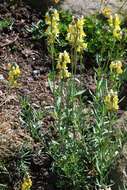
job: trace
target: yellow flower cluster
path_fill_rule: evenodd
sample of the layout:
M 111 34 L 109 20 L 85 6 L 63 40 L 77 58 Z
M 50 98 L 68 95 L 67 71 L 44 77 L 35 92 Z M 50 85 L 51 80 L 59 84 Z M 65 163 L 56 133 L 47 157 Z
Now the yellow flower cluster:
M 62 79 L 68 78 L 72 75 L 70 74 L 72 73 L 68 72 L 68 69 L 67 64 L 70 63 L 71 63 L 70 57 L 68 53 L 65 51 L 64 52 L 59 54 L 59 56 L 56 68 L 59 70 L 58 76 Z
M 112 29 L 113 25 L 113 16 L 111 14 L 108 20 L 109 25 Z
M 78 19 L 73 18 L 73 20 L 71 24 L 69 26 L 67 32 L 68 32 L 67 37 L 67 39 L 74 49 L 75 47 L 77 52 L 81 52 L 87 48 L 87 43 L 84 42 L 84 38 L 86 35 L 83 29 L 84 23 L 84 18 L 82 17 Z
M 118 75 L 123 73 L 122 66 L 122 62 L 118 60 L 116 61 L 112 61 L 110 65 L 110 69 L 111 73 L 114 72 L 115 74 L 119 74 Z
M 23 179 L 23 183 L 21 185 L 21 190 L 30 190 L 30 189 L 32 185 L 32 181 L 30 177 L 31 176 L 28 176 Z
M 105 17 L 109 18 L 112 12 L 110 8 L 109 7 L 105 7 L 102 9 L 102 13 Z
M 8 74 L 8 80 L 10 83 L 10 84 L 15 86 L 16 84 L 17 86 L 17 80 L 21 73 L 19 66 L 16 64 L 10 65 L 12 64 L 8 64 L 9 73 Z
M 57 2 L 58 4 L 60 0 L 53 0 L 53 2 L 57 4 Z
M 119 101 L 118 97 L 117 92 L 115 92 L 111 89 L 107 96 L 105 96 L 104 102 L 106 106 L 109 111 L 117 111 L 119 109 L 118 102 Z
M 121 20 L 118 14 L 115 14 L 115 15 L 114 19 L 112 15 L 111 14 L 108 20 L 110 27 L 114 28 L 113 29 L 113 36 L 118 40 L 120 40 L 122 36 L 121 27 L 120 28 L 121 22 Z
M 46 13 L 45 18 L 45 22 L 48 26 L 46 30 L 46 33 L 48 37 L 48 41 L 49 45 L 53 44 L 58 36 L 59 34 L 59 14 L 57 10 L 56 9 L 52 9 L 52 10 Z

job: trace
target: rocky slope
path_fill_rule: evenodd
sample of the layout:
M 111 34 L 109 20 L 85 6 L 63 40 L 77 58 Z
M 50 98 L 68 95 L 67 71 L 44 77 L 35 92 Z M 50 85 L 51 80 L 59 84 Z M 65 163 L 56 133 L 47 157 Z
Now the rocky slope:
M 101 0 L 88 0 L 90 1 L 86 0 L 63 0 L 62 4 L 61 5 L 62 8 L 64 9 L 68 9 L 73 11 L 74 13 L 79 14 L 87 15 L 96 11 L 100 9 Z M 127 9 L 127 1 L 125 0 L 108 0 L 106 1 L 108 6 L 114 11 L 112 12 L 117 12 L 120 8 L 122 13 L 126 11 Z M 121 8 L 122 6 L 122 10 Z

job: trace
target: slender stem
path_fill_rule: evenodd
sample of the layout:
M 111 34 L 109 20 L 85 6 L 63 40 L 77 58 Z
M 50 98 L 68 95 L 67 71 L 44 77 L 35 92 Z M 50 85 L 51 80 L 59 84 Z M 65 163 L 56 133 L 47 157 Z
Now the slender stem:
M 74 75 L 76 75 L 77 65 L 77 52 L 75 47 L 74 49 Z
M 80 59 L 80 80 L 82 80 L 82 76 L 83 66 L 83 57 L 81 52 Z

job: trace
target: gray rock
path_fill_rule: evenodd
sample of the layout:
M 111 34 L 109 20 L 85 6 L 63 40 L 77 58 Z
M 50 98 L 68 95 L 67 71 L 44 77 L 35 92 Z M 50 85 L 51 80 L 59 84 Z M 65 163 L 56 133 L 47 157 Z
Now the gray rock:
M 125 187 L 126 186 L 127 188 L 127 143 L 125 143 L 119 157 L 118 158 L 114 167 L 114 168 L 111 169 L 110 174 L 110 179 L 112 179 L 114 183 L 113 187 L 112 185 L 112 190 L 125 190 L 124 186 Z
M 2 75 L 4 74 L 0 74 L 0 81 L 1 81 L 5 80 L 4 76 Z
M 60 7 L 65 10 L 69 10 L 75 14 L 78 15 L 88 15 L 97 11 L 100 10 L 100 4 L 101 0 L 60 0 Z M 46 10 L 47 12 L 48 7 L 54 5 L 54 0 L 24 0 L 25 2 L 30 4 L 32 6 L 36 8 L 39 8 L 44 14 Z M 123 6 L 122 12 L 125 12 L 127 9 L 127 0 L 107 0 L 108 4 L 108 8 L 109 7 L 114 11 L 112 12 L 117 12 L 120 8 L 124 2 L 126 2 L 124 8 Z
M 61 4 L 62 9 L 69 10 L 76 14 L 81 15 L 87 15 L 95 12 L 99 10 L 100 10 L 100 4 L 101 0 L 63 0 Z M 122 3 L 126 0 L 120 1 L 122 0 L 107 0 L 109 1 L 108 3 L 108 7 L 109 7 L 114 11 L 112 12 L 117 12 L 121 7 L 124 4 Z M 126 3 L 123 8 L 122 11 L 123 13 L 126 9 L 127 11 L 127 3 Z

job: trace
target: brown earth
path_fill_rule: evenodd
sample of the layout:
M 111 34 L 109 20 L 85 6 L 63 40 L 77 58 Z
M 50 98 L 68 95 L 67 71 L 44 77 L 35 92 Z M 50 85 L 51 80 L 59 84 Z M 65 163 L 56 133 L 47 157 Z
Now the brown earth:
M 21 114 L 20 97 L 28 97 L 30 102 L 34 108 L 41 108 L 45 109 L 45 105 L 46 106 L 52 105 L 53 101 L 53 97 L 48 85 L 47 79 L 48 75 L 51 65 L 50 57 L 46 55 L 47 51 L 43 42 L 33 42 L 31 35 L 27 32 L 26 27 L 30 27 L 33 22 L 35 23 L 42 18 L 42 13 L 38 11 L 32 9 L 21 2 L 19 6 L 13 5 L 9 6 L 9 4 L 4 1 L 4 3 L 0 3 L 0 20 L 5 19 L 9 19 L 13 20 L 12 29 L 11 27 L 0 31 L 0 163 L 4 158 L 8 159 L 8 170 L 10 173 L 10 179 L 8 176 L 0 175 L 0 185 L 2 182 L 8 184 L 8 189 L 15 190 L 19 188 L 22 178 L 17 164 L 21 158 L 21 154 L 17 153 L 21 146 L 24 141 L 27 140 L 27 146 L 32 152 L 29 162 L 31 166 L 30 167 L 33 184 L 32 189 L 53 189 L 50 184 L 51 179 L 53 174 L 50 175 L 49 168 L 51 167 L 52 161 L 51 157 L 46 154 L 42 154 L 41 158 L 37 155 L 37 151 L 36 151 L 38 144 L 31 138 L 29 133 L 22 126 L 21 118 Z M 7 65 L 10 63 L 17 63 L 21 70 L 21 75 L 18 81 L 19 85 L 15 88 L 11 88 L 8 83 L 8 72 Z M 46 117 L 43 123 L 47 129 L 50 124 L 50 118 Z M 38 171 L 35 171 L 35 165 L 39 167 Z M 39 162 L 43 164 L 40 167 Z M 36 157 L 36 165 L 35 162 L 35 158 L 32 157 Z

